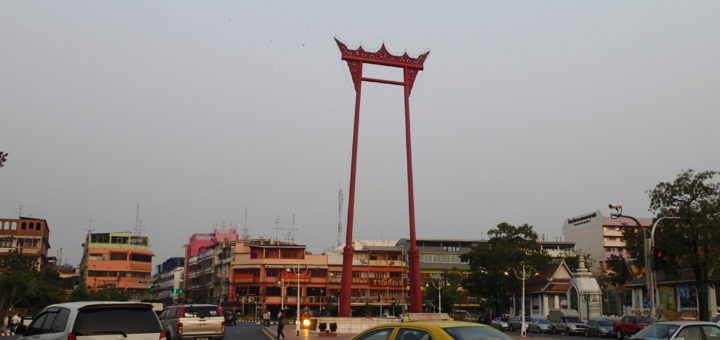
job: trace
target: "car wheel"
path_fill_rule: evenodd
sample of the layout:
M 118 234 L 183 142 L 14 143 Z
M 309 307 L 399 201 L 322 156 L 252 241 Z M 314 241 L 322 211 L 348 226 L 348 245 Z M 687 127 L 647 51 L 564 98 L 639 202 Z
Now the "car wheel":
M 586 330 L 584 333 L 584 335 L 585 337 L 589 337 L 590 335 L 588 331 Z
M 623 335 L 621 331 L 619 329 L 616 331 L 616 335 L 617 339 L 623 339 Z

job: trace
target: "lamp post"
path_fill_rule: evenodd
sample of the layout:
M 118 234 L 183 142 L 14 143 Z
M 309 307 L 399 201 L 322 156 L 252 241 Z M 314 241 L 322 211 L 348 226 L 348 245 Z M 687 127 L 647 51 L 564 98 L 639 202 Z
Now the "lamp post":
M 284 309 L 285 291 L 284 277 L 281 274 L 281 281 L 279 281 L 276 283 L 280 286 L 281 290 L 281 311 L 285 310 Z
M 289 269 L 288 267 L 285 271 L 294 273 L 297 279 L 297 301 L 296 318 L 295 322 L 296 328 L 296 335 L 299 336 L 301 327 L 300 322 L 301 322 L 300 317 L 300 300 L 301 296 L 300 291 L 300 275 L 308 273 L 308 268 L 306 267 L 305 271 L 301 273 L 299 264 L 295 264 L 295 270 L 291 264 Z
M 521 312 L 521 336 L 526 338 L 527 325 L 525 321 L 525 282 L 532 274 L 536 272 L 531 266 L 526 266 L 524 262 L 521 262 L 521 272 L 512 267 L 508 268 L 508 269 L 504 274 L 509 277 L 511 271 L 513 272 L 516 278 L 522 281 L 522 289 Z
M 584 294 L 583 292 L 583 297 L 586 303 L 586 322 L 590 320 L 590 308 L 589 303 L 591 295 L 587 292 L 585 292 Z
M 444 280 L 440 279 L 437 282 L 433 281 L 429 281 L 426 283 L 426 287 L 430 287 L 430 284 L 438 290 L 438 314 L 442 314 L 442 310 L 441 291 L 443 286 L 450 286 L 450 284 L 446 280 L 444 284 L 441 282 Z
M 650 296 L 650 305 L 651 311 L 655 309 L 653 286 L 651 281 L 652 279 L 650 273 L 652 272 L 652 268 L 649 257 L 648 247 L 648 243 L 650 242 L 647 238 L 645 229 L 641 224 L 635 217 L 627 215 L 622 215 L 622 204 L 609 204 L 609 208 L 615 210 L 616 212 L 611 214 L 611 219 L 617 219 L 621 217 L 627 218 L 632 220 L 636 223 L 637 227 L 641 229 L 643 237 L 643 257 L 645 261 L 646 271 L 646 289 Z
M 649 269 L 650 280 L 652 284 L 650 296 L 651 300 L 651 317 L 654 317 L 656 313 L 655 296 L 655 292 L 657 284 L 655 277 L 655 271 L 652 267 L 650 271 Z M 663 216 L 656 220 L 653 224 L 651 228 L 650 239 L 650 249 L 654 249 L 654 236 L 657 225 L 658 226 L 659 222 L 665 219 L 679 219 L 679 217 L 673 216 Z M 674 208 L 670 210 L 675 210 Z

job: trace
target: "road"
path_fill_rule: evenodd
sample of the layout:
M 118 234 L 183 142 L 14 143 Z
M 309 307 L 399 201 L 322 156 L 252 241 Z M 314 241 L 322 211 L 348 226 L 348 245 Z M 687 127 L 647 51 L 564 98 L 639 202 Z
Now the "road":
M 270 340 L 261 330 L 261 326 L 255 323 L 239 323 L 235 326 L 228 326 L 226 329 L 226 333 L 225 340 Z M 548 334 L 542 334 L 528 333 L 528 338 L 554 339 L 565 340 L 578 340 L 599 339 L 597 338 L 587 338 L 583 336 L 567 336 Z M 518 332 L 504 332 L 516 339 L 523 339 Z M 0 340 L 16 340 L 18 336 L 9 336 L 7 337 L 0 337 Z M 285 331 L 285 332 L 289 339 L 295 338 L 294 333 Z

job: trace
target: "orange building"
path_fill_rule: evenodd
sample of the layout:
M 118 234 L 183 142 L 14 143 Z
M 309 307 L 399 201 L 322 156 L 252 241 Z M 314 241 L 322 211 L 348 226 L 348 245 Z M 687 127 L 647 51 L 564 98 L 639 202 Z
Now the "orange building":
M 342 269 L 342 256 L 338 254 L 311 254 L 306 251 L 306 246 L 270 240 L 240 240 L 234 244 L 230 275 L 228 279 L 230 288 L 224 306 L 245 310 L 245 314 L 253 314 L 255 307 L 270 310 L 274 316 L 282 306 L 288 309 L 288 316 L 295 317 L 299 302 L 301 313 L 318 315 L 333 314 L 337 307 Z M 353 315 L 400 314 L 407 300 L 404 288 L 406 280 L 406 271 L 402 248 L 395 247 L 393 242 L 380 244 L 375 241 L 356 241 L 353 268 L 352 303 Z
M 39 271 L 43 264 L 47 263 L 47 254 L 50 247 L 49 242 L 49 229 L 47 223 L 44 219 L 31 218 L 27 217 L 21 217 L 18 219 L 0 219 L 0 255 L 5 255 L 13 253 L 20 254 L 35 258 L 35 270 Z
M 80 270 L 81 279 L 89 289 L 97 289 L 102 286 L 110 285 L 127 290 L 134 298 L 140 298 L 147 294 L 151 280 L 152 266 L 151 262 L 154 255 L 149 247 L 148 238 L 144 236 L 135 236 L 128 232 L 119 233 L 93 233 L 87 235 Z

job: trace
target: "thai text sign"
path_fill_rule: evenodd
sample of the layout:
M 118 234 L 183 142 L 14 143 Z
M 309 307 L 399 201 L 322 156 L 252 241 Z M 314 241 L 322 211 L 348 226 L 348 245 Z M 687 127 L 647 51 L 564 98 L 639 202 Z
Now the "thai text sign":
M 389 286 L 397 287 L 402 286 L 402 279 L 398 278 L 371 278 L 370 281 L 370 285 L 373 286 L 380 286 L 384 287 Z
M 299 279 L 299 282 L 310 282 L 310 276 L 307 274 L 301 274 L 287 273 L 283 273 L 282 275 L 282 279 L 286 282 L 298 282 Z
M 235 282 L 245 282 L 245 283 L 254 281 L 254 274 L 250 273 L 236 273 L 234 276 Z

